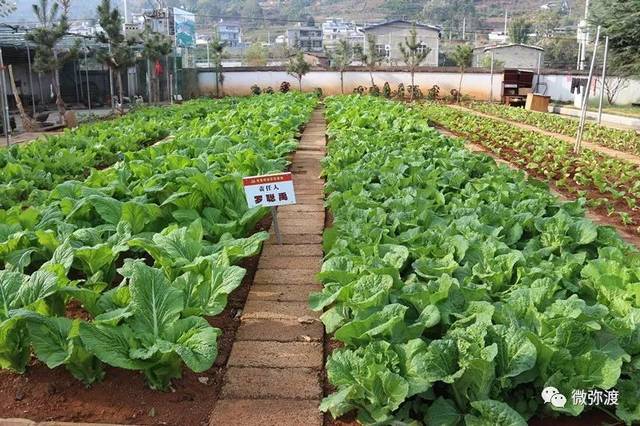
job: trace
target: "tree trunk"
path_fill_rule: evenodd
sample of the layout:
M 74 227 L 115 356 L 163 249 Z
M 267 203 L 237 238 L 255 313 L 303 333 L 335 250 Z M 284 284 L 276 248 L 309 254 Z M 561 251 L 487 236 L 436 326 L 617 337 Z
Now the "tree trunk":
M 54 77 L 52 81 L 53 86 L 56 98 L 56 105 L 60 116 L 60 120 L 62 124 L 66 124 L 65 116 L 66 110 L 65 104 L 62 99 L 59 81 L 59 70 L 56 69 L 54 72 Z
M 464 71 L 462 68 L 460 71 L 460 76 L 458 92 L 457 97 L 457 103 L 460 103 L 461 97 L 461 89 L 464 72 Z
M 374 82 L 373 73 L 371 69 L 369 71 L 371 82 L 371 86 L 373 87 L 375 83 Z
M 57 67 L 53 72 L 53 76 L 52 83 L 54 90 L 56 98 L 56 104 L 60 117 L 60 121 L 63 125 L 66 123 L 65 118 L 66 109 L 63 101 L 61 95 L 59 75 L 59 70 Z M 56 63 L 58 58 L 57 53 L 54 48 L 53 53 L 54 61 L 55 59 Z
M 160 99 L 160 78 L 158 77 L 157 76 L 154 80 L 154 85 L 153 89 L 154 93 L 154 103 L 159 103 Z
M 118 108 L 119 113 L 122 114 L 124 113 L 123 96 L 123 88 L 122 77 L 121 72 L 117 71 L 117 76 L 118 94 L 120 106 Z
M 411 69 L 411 80 L 410 97 L 410 101 L 412 101 L 414 97 L 415 88 L 414 85 L 414 71 L 415 70 Z
M 12 68 L 12 65 L 8 65 L 8 69 L 12 91 L 20 114 L 23 126 L 26 131 L 32 131 L 37 130 L 39 126 L 37 124 L 31 117 L 29 117 L 24 108 L 16 86 Z
M 343 77 L 343 71 L 341 71 L 340 74 L 341 93 L 342 94 L 344 94 L 344 90 Z
M 216 81 L 216 98 L 219 98 L 219 68 L 216 68 L 216 73 L 215 77 Z
M 302 78 L 302 76 L 301 74 L 298 78 L 299 82 L 299 91 L 302 92 L 302 86 L 301 82 Z

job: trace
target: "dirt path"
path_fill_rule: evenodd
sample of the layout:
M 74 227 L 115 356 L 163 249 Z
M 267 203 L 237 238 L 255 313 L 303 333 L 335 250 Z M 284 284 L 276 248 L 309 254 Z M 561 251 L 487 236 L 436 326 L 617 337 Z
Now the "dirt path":
M 284 244 L 279 245 L 272 234 L 262 253 L 232 350 L 228 363 L 221 396 L 214 407 L 210 421 L 210 426 L 264 426 L 268 425 L 289 426 L 321 426 L 324 418 L 318 408 L 322 396 L 321 375 L 323 364 L 323 329 L 317 314 L 308 309 L 308 297 L 310 293 L 320 290 L 321 286 L 314 281 L 315 274 L 319 272 L 322 260 L 322 233 L 324 226 L 323 187 L 324 182 L 320 177 L 320 159 L 324 156 L 326 124 L 321 110 L 316 110 L 302 137 L 300 145 L 293 157 L 292 168 L 298 204 L 279 208 L 278 218 Z
M 640 237 L 627 231 L 620 225 L 618 221 L 607 216 L 594 212 L 590 209 L 586 209 L 586 217 L 600 225 L 614 227 L 622 239 L 640 249 Z M 526 171 L 521 169 L 517 166 L 499 157 L 481 145 L 466 141 L 465 137 L 457 134 L 441 126 L 435 126 L 439 131 L 446 136 L 464 139 L 469 150 L 482 153 L 491 157 L 499 164 L 503 164 L 512 169 L 521 171 L 528 175 Z M 552 193 L 557 197 L 564 201 L 574 201 L 575 197 L 568 195 L 558 189 L 552 182 L 546 181 Z
M 451 107 L 482 117 L 490 118 L 525 130 L 534 131 L 566 142 L 572 145 L 575 143 L 575 138 L 560 134 L 544 130 L 534 126 L 513 121 L 477 111 L 458 105 L 448 105 Z M 621 160 L 640 166 L 640 157 L 632 154 L 609 148 L 583 140 L 582 142 L 582 146 L 587 149 Z

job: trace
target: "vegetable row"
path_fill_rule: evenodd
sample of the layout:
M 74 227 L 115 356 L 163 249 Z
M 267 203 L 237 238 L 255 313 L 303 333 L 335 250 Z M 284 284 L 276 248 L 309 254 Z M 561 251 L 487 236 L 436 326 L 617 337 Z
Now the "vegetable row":
M 544 130 L 568 136 L 575 137 L 578 129 L 578 121 L 574 119 L 551 114 L 510 107 L 505 105 L 474 102 L 467 106 L 477 111 L 505 119 L 534 126 Z M 613 128 L 586 121 L 583 137 L 587 141 L 607 147 L 637 155 L 640 155 L 640 133 L 634 130 L 626 130 Z
M 233 264 L 257 253 L 268 234 L 260 232 L 247 237 L 269 210 L 247 207 L 240 177 L 282 171 L 287 165 L 287 156 L 297 145 L 296 137 L 299 127 L 306 122 L 316 101 L 314 96 L 291 94 L 219 101 L 210 115 L 195 119 L 176 133 L 173 140 L 138 151 L 125 153 L 124 160 L 105 170 L 94 170 L 84 182 L 68 181 L 57 186 L 42 206 L 0 211 L 0 261 L 4 268 L 0 273 L 0 367 L 23 373 L 32 352 L 51 368 L 63 366 L 87 385 L 104 378 L 104 364 L 143 372 L 150 387 L 167 390 L 173 378 L 180 377 L 183 365 L 198 373 L 211 367 L 216 357 L 218 329 L 211 327 L 204 317 L 218 314 L 225 308 L 228 294 L 240 284 L 246 271 Z
M 469 153 L 459 140 L 446 138 L 427 126 L 421 111 L 377 98 L 350 96 L 327 99 L 329 146 L 323 169 L 327 179 L 327 204 L 335 220 L 324 236 L 326 258 L 318 277 L 325 289 L 309 298 L 312 308 L 324 311 L 321 317 L 327 331 L 345 346 L 332 352 L 325 366 L 335 392 L 324 399 L 320 407 L 337 417 L 355 409 L 364 424 L 491 425 L 523 426 L 534 416 L 581 415 L 586 407 L 572 402 L 572 389 L 619 391 L 618 406 L 604 407 L 628 424 L 640 421 L 640 307 L 636 296 L 640 278 L 640 252 L 620 240 L 612 228 L 597 226 L 585 218 L 582 202 L 561 203 L 542 185 L 528 180 L 524 174 L 498 165 L 490 157 Z M 569 399 L 563 408 L 545 404 L 540 395 L 548 385 L 556 388 Z
M 120 159 L 123 152 L 133 151 L 150 145 L 167 136 L 192 119 L 206 115 L 216 104 L 213 100 L 195 100 L 179 106 L 142 108 L 120 118 L 82 126 L 73 130 L 66 130 L 62 135 L 46 137 L 24 145 L 15 145 L 7 149 L 0 149 L 0 208 L 7 208 L 20 203 L 31 205 L 41 202 L 56 185 L 70 179 L 82 179 L 88 175 L 92 169 L 108 167 Z
M 429 120 L 449 129 L 473 143 L 482 145 L 498 156 L 505 159 L 532 174 L 550 181 L 560 189 L 581 197 L 587 198 L 589 207 L 602 209 L 625 225 L 630 226 L 637 232 L 640 224 L 640 170 L 633 164 L 593 151 L 585 149 L 578 155 L 573 153 L 571 145 L 559 139 L 541 134 L 537 132 L 514 127 L 498 120 L 479 116 L 440 104 L 424 104 L 423 113 Z

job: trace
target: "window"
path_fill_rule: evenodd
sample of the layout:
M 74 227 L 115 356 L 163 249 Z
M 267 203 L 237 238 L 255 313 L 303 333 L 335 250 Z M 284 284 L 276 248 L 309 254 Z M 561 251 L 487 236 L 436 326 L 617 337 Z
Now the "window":
M 381 57 L 388 58 L 389 58 L 390 54 L 390 45 L 376 44 L 375 46 L 376 54 Z
M 429 51 L 429 49 L 425 43 L 421 43 L 419 47 L 418 45 L 417 52 L 419 54 L 421 54 L 425 52 Z

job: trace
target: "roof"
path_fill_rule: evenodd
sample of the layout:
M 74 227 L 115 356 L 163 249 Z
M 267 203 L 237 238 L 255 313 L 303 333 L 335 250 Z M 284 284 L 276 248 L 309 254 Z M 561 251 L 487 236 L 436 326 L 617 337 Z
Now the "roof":
M 327 59 L 328 57 L 328 55 L 324 52 L 314 52 L 310 51 L 308 52 L 304 52 L 304 55 L 307 55 L 315 57 L 321 59 Z
M 389 25 L 405 24 L 409 26 L 413 26 L 414 25 L 418 28 L 430 29 L 441 33 L 441 28 L 432 25 L 417 23 L 419 22 L 411 22 L 406 20 L 398 19 L 395 20 L 387 21 L 382 23 L 370 25 L 364 28 L 365 31 L 372 29 Z
M 299 25 L 293 27 L 287 28 L 287 31 L 302 31 L 300 30 L 307 31 L 322 31 L 322 28 L 317 27 L 313 26 L 305 26 Z
M 537 46 L 522 44 L 515 43 L 511 43 L 509 44 L 502 44 L 482 46 L 475 47 L 474 50 L 483 49 L 484 52 L 496 49 L 511 47 L 519 47 L 537 50 L 540 51 L 544 51 L 544 48 Z

